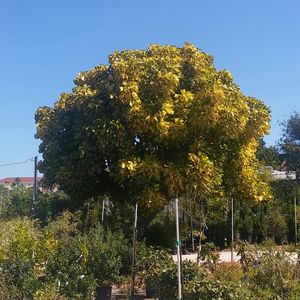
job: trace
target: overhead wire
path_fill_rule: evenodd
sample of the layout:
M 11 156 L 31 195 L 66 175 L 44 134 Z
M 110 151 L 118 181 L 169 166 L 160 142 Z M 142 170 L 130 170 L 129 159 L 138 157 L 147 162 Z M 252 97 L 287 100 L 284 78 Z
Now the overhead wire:
M 35 158 L 30 158 L 28 159 L 20 162 L 16 162 L 10 163 L 0 164 L 0 167 L 4 167 L 9 166 L 23 164 L 29 162 L 33 162 L 33 159 Z

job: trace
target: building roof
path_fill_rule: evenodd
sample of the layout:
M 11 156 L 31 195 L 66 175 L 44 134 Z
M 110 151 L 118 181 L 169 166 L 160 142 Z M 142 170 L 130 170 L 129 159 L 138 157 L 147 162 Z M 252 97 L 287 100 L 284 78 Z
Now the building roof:
M 34 177 L 7 177 L 5 178 L 4 178 L 0 180 L 0 184 L 11 184 L 16 182 L 17 179 L 21 184 L 29 183 L 33 183 L 34 181 Z M 38 176 L 37 181 L 39 181 L 43 178 L 41 177 L 39 177 Z

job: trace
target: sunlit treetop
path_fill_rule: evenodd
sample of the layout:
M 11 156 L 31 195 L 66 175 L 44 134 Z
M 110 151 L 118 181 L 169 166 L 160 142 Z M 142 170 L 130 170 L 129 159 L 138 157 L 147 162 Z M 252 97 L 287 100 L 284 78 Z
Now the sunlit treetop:
M 53 108 L 45 107 L 39 108 L 36 114 L 37 138 L 41 139 L 40 151 L 44 159 L 40 166 L 48 185 L 57 184 L 67 193 L 82 199 L 101 194 L 106 194 L 116 201 L 139 201 L 144 208 L 155 208 L 160 207 L 176 195 L 183 195 L 192 189 L 201 197 L 209 198 L 218 195 L 228 195 L 257 201 L 270 198 L 269 188 L 260 179 L 257 171 L 258 165 L 255 154 L 259 139 L 269 131 L 270 111 L 260 100 L 243 95 L 230 73 L 225 70 L 218 71 L 214 66 L 212 57 L 190 44 L 186 44 L 182 47 L 152 45 L 146 50 L 114 52 L 109 58 L 109 64 L 98 66 L 86 72 L 80 72 L 74 81 L 75 85 L 71 93 L 62 93 Z

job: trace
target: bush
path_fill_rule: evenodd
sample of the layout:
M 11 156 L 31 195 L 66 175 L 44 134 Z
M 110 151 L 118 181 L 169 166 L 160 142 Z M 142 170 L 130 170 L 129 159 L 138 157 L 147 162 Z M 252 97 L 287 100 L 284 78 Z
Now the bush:
M 255 293 L 255 298 L 268 299 L 293 299 L 295 293 L 296 295 L 299 288 L 299 263 L 295 264 L 291 257 L 290 253 L 286 254 L 283 250 L 278 251 L 273 246 L 269 245 L 269 247 L 263 245 L 259 250 L 255 247 L 251 247 L 246 243 L 241 242 L 237 245 L 241 257 L 240 261 L 242 264 L 246 282 Z
M 86 263 L 87 272 L 91 274 L 97 281 L 97 285 L 103 287 L 121 283 L 124 278 L 120 275 L 120 271 L 123 266 L 123 263 L 128 255 L 129 251 L 126 241 L 121 233 L 112 233 L 110 230 L 104 231 L 101 226 L 94 228 L 80 238 L 80 243 L 83 250 L 84 259 Z
M 49 283 L 51 284 L 46 284 L 42 286 L 35 292 L 33 299 L 36 300 L 48 300 L 52 299 L 59 300 L 67 300 L 67 298 L 60 294 L 59 291 L 57 284 Z
M 121 234 L 105 231 L 101 226 L 91 229 L 84 234 L 71 235 L 63 236 L 59 242 L 58 248 L 55 252 L 49 259 L 47 266 L 48 277 L 47 281 L 59 283 L 61 293 L 72 299 L 92 299 L 96 287 L 108 286 L 119 283 L 124 279 L 120 274 L 124 259 L 128 254 L 128 250 L 127 243 Z
M 202 260 L 205 260 L 205 263 L 211 272 L 212 272 L 216 271 L 217 267 L 217 264 L 220 258 L 219 249 L 220 248 L 216 247 L 214 243 L 210 242 L 208 243 L 206 243 L 202 246 L 200 255 Z
M 244 268 L 237 264 L 233 265 L 219 264 L 215 272 L 212 274 L 209 266 L 207 266 L 207 273 L 194 263 L 186 260 L 183 264 L 183 292 L 185 300 L 211 299 L 236 300 L 244 299 L 242 300 L 262 299 L 266 300 L 283 299 L 292 299 L 296 300 L 300 293 L 299 272 L 300 266 L 291 261 L 290 257 L 281 252 L 277 252 L 272 250 L 266 251 L 257 251 L 257 249 L 252 247 L 248 247 L 247 243 L 239 243 L 239 250 L 242 254 L 244 258 Z M 165 300 L 176 299 L 178 291 L 177 284 L 177 267 L 170 254 L 166 251 L 162 249 L 147 248 L 141 247 L 139 255 L 139 263 L 140 275 L 144 278 L 147 291 L 153 293 L 146 296 L 158 297 Z M 243 276 L 243 271 L 247 273 L 247 276 Z
M 206 278 L 202 280 L 195 280 L 188 283 L 185 287 L 185 300 L 197 300 L 201 299 L 212 300 L 218 299 L 227 300 L 250 300 L 255 299 L 252 294 L 250 290 L 246 287 L 239 283 L 228 282 L 227 284 L 221 282 L 217 280 L 210 280 Z
M 31 296 L 34 291 L 40 284 L 37 277 L 40 254 L 38 245 L 40 240 L 41 235 L 38 229 L 36 222 L 25 218 L 26 219 L 17 219 L 6 222 L 2 222 L 0 228 L 0 257 L 1 277 L 3 281 L 3 286 L 9 286 L 11 291 L 15 290 L 17 293 L 13 296 L 23 299 Z
M 54 283 L 58 285 L 61 293 L 72 299 L 83 299 L 81 298 L 91 299 L 92 292 L 97 286 L 95 278 L 86 273 L 85 263 L 81 248 L 76 237 L 68 236 L 60 240 L 58 248 L 49 259 L 46 267 L 47 273 L 47 283 Z
M 166 251 L 162 249 L 144 248 L 139 255 L 139 263 L 140 275 L 144 278 L 146 286 L 147 296 L 156 297 L 166 300 L 177 299 L 177 293 L 178 281 L 177 272 L 177 267 L 170 254 Z M 183 261 L 183 283 L 184 285 L 188 283 L 192 280 L 200 280 L 205 277 L 203 272 L 198 265 L 190 261 Z
M 120 283 L 123 278 L 120 274 L 120 270 L 124 265 L 129 255 L 128 243 L 120 233 L 113 233 L 98 226 L 85 233 L 80 233 L 77 228 L 76 221 L 76 215 L 66 212 L 42 230 L 36 221 L 27 218 L 10 220 L 1 223 L 0 230 L 0 299 L 46 299 L 60 299 L 93 299 L 96 287 Z
M 174 267 L 174 262 L 170 254 L 165 250 L 160 248 L 147 247 L 141 243 L 138 248 L 137 259 L 137 269 L 140 276 L 145 280 L 147 296 L 151 296 L 157 297 L 161 286 L 161 277 L 164 273 L 173 275 Z
M 162 212 L 157 215 L 151 222 L 148 226 L 146 230 L 145 235 L 147 245 L 164 247 L 165 248 L 173 249 L 175 245 L 176 239 L 176 231 L 175 218 L 173 213 L 168 213 Z
M 291 260 L 290 256 L 281 251 L 268 250 L 270 251 L 261 252 L 259 256 L 259 264 L 254 268 L 250 274 L 249 278 L 249 282 L 258 287 L 259 289 L 272 291 L 276 295 L 281 297 L 284 299 L 288 299 L 295 289 L 299 288 L 299 285 L 294 284 L 300 279 L 295 277 L 297 275 L 299 276 L 296 271 L 297 265 Z
M 12 284 L 12 279 L 10 274 L 3 274 L 3 272 L 1 272 L 0 277 L 0 299 L 2 300 L 6 300 L 17 299 L 20 297 L 20 293 L 17 287 Z
M 239 263 L 231 265 L 233 264 L 220 263 L 214 274 L 214 278 L 220 281 L 225 282 L 240 282 L 243 278 L 243 272 Z

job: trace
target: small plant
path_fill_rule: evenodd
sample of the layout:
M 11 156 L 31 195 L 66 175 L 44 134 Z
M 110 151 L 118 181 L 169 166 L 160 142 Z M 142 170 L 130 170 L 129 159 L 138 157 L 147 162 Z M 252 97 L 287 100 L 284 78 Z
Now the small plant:
M 217 264 L 220 258 L 219 249 L 214 243 L 210 242 L 211 243 L 205 243 L 202 247 L 200 255 L 201 255 L 202 260 L 205 260 L 206 264 L 211 272 L 215 272 L 216 268 L 217 268 Z
M 172 300 L 177 298 L 177 286 L 178 282 L 177 267 L 170 254 L 166 251 L 162 249 L 148 248 L 144 248 L 142 253 L 140 251 L 140 264 L 139 262 L 140 276 L 145 280 L 147 295 L 149 297 L 158 297 L 165 300 Z M 197 264 L 190 261 L 184 261 L 182 265 L 183 281 L 183 286 L 193 280 L 201 280 L 205 277 L 205 273 L 200 268 Z
M 171 274 L 175 275 L 176 271 L 175 264 L 170 254 L 165 250 L 161 248 L 147 247 L 142 244 L 138 249 L 138 263 L 137 268 L 139 272 L 139 276 L 143 279 L 146 285 L 146 290 L 147 296 L 152 296 L 157 297 L 160 292 L 161 282 L 166 280 L 162 280 L 162 277 L 166 274 L 170 275 Z
M 243 275 L 243 271 L 240 264 L 238 263 L 234 264 L 228 263 L 220 263 L 215 273 L 214 274 L 214 279 L 216 279 L 222 282 L 241 282 L 244 276 Z
M 237 256 L 241 256 L 240 257 L 239 261 L 242 266 L 242 267 L 245 279 L 246 278 L 249 271 L 249 268 L 255 260 L 255 253 L 253 251 L 249 251 L 249 246 L 248 242 L 244 241 L 238 241 L 235 246 L 235 248 L 237 252 Z M 258 261 L 258 259 L 256 259 L 257 263 Z
M 227 282 L 229 283 L 223 283 L 217 280 L 212 280 L 207 278 L 201 281 L 197 280 L 192 281 L 185 286 L 185 300 L 197 300 L 201 299 L 212 300 L 218 299 L 227 300 L 250 300 L 255 299 L 252 294 L 250 290 L 246 286 L 239 283 Z
M 40 287 L 34 294 L 33 299 L 36 300 L 47 300 L 51 299 L 56 300 L 67 300 L 67 298 L 59 293 L 59 289 L 57 285 L 53 283 L 49 283 L 51 284 L 46 284 Z

